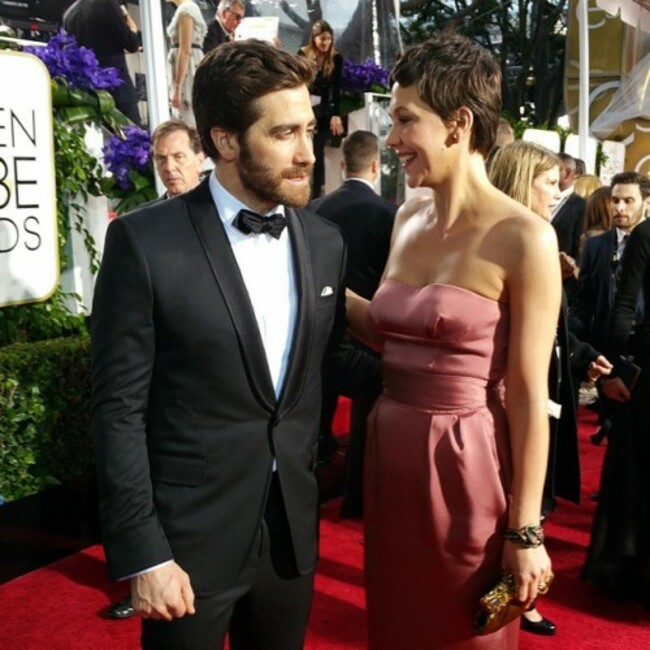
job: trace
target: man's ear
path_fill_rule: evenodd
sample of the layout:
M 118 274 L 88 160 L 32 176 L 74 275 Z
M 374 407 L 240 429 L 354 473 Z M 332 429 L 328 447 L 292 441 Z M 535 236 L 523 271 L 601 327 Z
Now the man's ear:
M 231 132 L 219 127 L 214 127 L 210 130 L 210 134 L 213 144 L 217 150 L 220 158 L 227 162 L 232 162 L 238 157 L 240 150 L 237 136 Z

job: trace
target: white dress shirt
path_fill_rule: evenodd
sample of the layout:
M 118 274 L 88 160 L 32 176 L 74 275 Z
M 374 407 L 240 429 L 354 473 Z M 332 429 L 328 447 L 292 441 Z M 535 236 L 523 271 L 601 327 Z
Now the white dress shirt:
M 616 255 L 618 260 L 621 260 L 629 235 L 630 234 L 618 228 L 615 228 L 616 232 L 617 244 L 617 251 Z
M 232 224 L 240 209 L 250 209 L 226 190 L 217 179 L 213 171 L 209 179 L 209 187 L 218 212 L 223 224 L 251 301 L 266 354 L 267 361 L 277 398 L 280 394 L 286 373 L 293 337 L 297 308 L 297 296 L 293 258 L 291 254 L 288 228 L 284 229 L 278 240 L 268 234 L 244 234 Z M 276 206 L 269 214 L 284 214 L 284 206 Z

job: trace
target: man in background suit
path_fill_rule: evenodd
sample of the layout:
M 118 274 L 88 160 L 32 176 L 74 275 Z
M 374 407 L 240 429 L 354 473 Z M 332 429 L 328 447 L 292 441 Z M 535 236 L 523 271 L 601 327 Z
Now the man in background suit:
M 93 50 L 101 67 L 115 67 L 123 83 L 116 88 L 109 91 L 114 98 L 117 109 L 126 115 L 135 125 L 142 126 L 137 105 L 138 100 L 134 84 L 128 70 L 124 52 L 136 52 L 140 46 L 140 39 L 137 25 L 124 7 L 115 0 L 77 0 L 63 15 L 63 27 L 67 32 L 75 37 L 78 43 Z
M 236 28 L 243 19 L 245 14 L 245 4 L 244 0 L 221 0 L 218 6 L 213 20 L 209 23 L 202 50 L 206 54 L 219 45 L 233 40 Z
M 587 240 L 583 254 L 576 293 L 571 308 L 569 325 L 570 331 L 580 339 L 589 341 L 597 350 L 605 350 L 609 348 L 608 333 L 609 323 L 617 288 L 617 279 L 621 260 L 624 254 L 627 239 L 632 231 L 643 219 L 648 182 L 637 172 L 621 172 L 612 178 L 611 206 L 616 228 Z M 612 407 L 601 394 L 601 429 L 592 440 L 597 443 L 606 435 L 611 425 L 607 409 Z M 643 303 L 640 295 L 638 309 L 639 315 L 643 315 Z M 616 359 L 609 359 L 615 364 Z
M 196 187 L 200 181 L 203 167 L 204 159 L 200 138 L 196 129 L 177 119 L 170 119 L 158 125 L 152 135 L 152 146 L 153 160 L 156 171 L 166 189 L 166 193 L 163 198 L 173 198 Z
M 104 545 L 111 574 L 116 579 L 131 579 L 133 604 L 142 617 L 142 644 L 145 649 L 188 648 L 199 650 L 222 647 L 228 631 L 232 650 L 296 650 L 302 648 L 311 599 L 317 551 L 317 490 L 314 472 L 324 365 L 344 391 L 347 383 L 376 393 L 380 384 L 378 361 L 340 343 L 345 330 L 344 243 L 338 229 L 300 207 L 307 205 L 314 159 L 311 141 L 315 121 L 307 89 L 314 73 L 310 63 L 268 44 L 252 40 L 223 44 L 204 57 L 195 75 L 193 103 L 203 150 L 215 161 L 215 171 L 193 191 L 143 208 L 110 223 L 93 305 L 92 352 L 93 374 L 92 426 L 96 453 Z
M 576 176 L 576 163 L 574 157 L 562 152 L 559 156 L 561 162 L 560 179 L 559 187 L 562 192 L 562 197 L 552 216 L 551 222 L 557 234 L 562 268 L 563 286 L 571 305 L 577 286 L 577 274 L 578 270 L 577 261 L 579 257 L 580 239 L 584 229 L 584 217 L 586 206 L 586 201 L 574 192 L 574 184 Z
M 349 135 L 344 141 L 342 167 L 345 181 L 341 187 L 329 194 L 311 202 L 309 207 L 338 226 L 341 230 L 348 248 L 346 283 L 349 288 L 366 299 L 371 299 L 379 284 L 388 256 L 392 229 L 397 206 L 377 195 L 374 188 L 380 172 L 380 151 L 378 138 L 371 132 L 360 130 Z M 366 435 L 366 421 L 372 402 L 356 401 L 352 403 L 349 442 L 346 461 L 346 479 L 341 514 L 345 517 L 356 517 L 362 514 L 363 459 Z M 331 435 L 331 423 L 339 394 L 331 394 L 326 385 L 321 426 L 321 443 Z

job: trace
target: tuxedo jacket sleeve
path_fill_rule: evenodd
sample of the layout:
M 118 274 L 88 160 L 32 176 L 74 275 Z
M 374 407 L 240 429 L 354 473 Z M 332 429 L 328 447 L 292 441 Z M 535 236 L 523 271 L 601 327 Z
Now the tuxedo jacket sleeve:
M 103 540 L 112 577 L 119 579 L 173 558 L 189 574 L 196 594 L 207 594 L 233 586 L 259 530 L 275 460 L 298 572 L 312 571 L 317 557 L 317 491 L 315 470 L 323 368 L 327 352 L 335 377 L 350 376 L 353 385 L 376 391 L 378 367 L 339 341 L 345 327 L 343 285 L 345 270 L 344 243 L 337 229 L 308 211 L 287 211 L 298 298 L 296 325 L 285 380 L 280 395 L 276 397 L 255 315 L 228 239 L 205 182 L 182 196 L 142 208 L 111 223 L 95 291 L 92 318 L 92 425 L 97 465 Z

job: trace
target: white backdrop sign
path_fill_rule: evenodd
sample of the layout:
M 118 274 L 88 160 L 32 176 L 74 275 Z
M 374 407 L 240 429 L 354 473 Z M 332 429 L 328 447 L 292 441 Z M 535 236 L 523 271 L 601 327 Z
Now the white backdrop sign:
M 523 132 L 522 140 L 543 146 L 556 153 L 559 153 L 561 143 L 560 134 L 554 131 L 540 129 L 528 128 Z
M 4 51 L 0 51 L 0 75 L 3 91 L 0 95 L 0 306 L 40 301 L 49 297 L 56 290 L 59 274 L 51 94 L 50 77 L 43 63 L 33 55 Z

